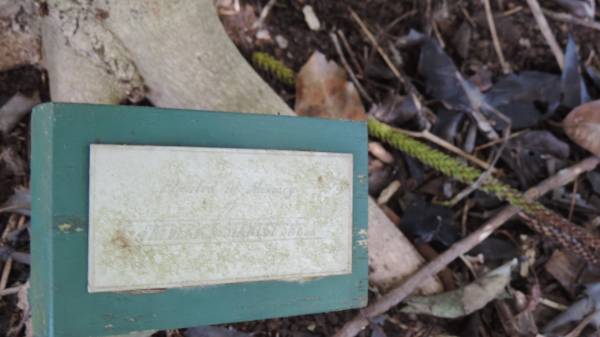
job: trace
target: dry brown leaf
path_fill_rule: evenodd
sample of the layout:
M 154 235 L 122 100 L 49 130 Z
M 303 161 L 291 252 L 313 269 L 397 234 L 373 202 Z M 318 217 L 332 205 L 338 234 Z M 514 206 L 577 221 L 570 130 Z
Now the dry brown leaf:
M 489 272 L 477 280 L 459 289 L 439 294 L 427 296 L 414 296 L 409 298 L 404 301 L 405 306 L 400 311 L 407 313 L 428 314 L 436 317 L 449 318 L 454 318 L 466 316 L 482 308 L 503 293 L 505 288 L 509 283 L 511 279 L 511 271 L 517 264 L 517 260 L 514 259 Z
M 34 337 L 33 328 L 31 316 L 31 311 L 30 304 L 28 300 L 28 293 L 30 285 L 28 280 L 24 285 L 20 286 L 20 288 L 17 293 L 17 301 L 16 305 L 20 312 L 20 317 L 15 319 L 14 326 L 11 326 L 7 333 L 8 337 L 22 336 L 27 337 Z M 21 334 L 22 330 L 24 332 Z
M 570 112 L 563 122 L 563 126 L 567 135 L 576 143 L 597 156 L 600 156 L 600 127 L 600 100 L 596 100 L 581 105 Z
M 295 111 L 298 115 L 311 116 L 335 119 L 344 119 L 365 120 L 367 116 L 357 91 L 353 84 L 347 81 L 347 76 L 344 70 L 333 61 L 327 61 L 324 55 L 317 51 L 312 54 L 312 55 L 306 64 L 303 66 L 298 74 L 296 84 L 296 96 Z
M 227 34 L 238 47 L 250 47 L 253 42 L 256 30 L 253 26 L 257 20 L 255 13 L 254 7 L 248 4 L 242 7 L 237 10 L 233 8 L 235 7 L 232 3 L 232 7 L 225 10 L 221 8 L 219 12 L 221 20 Z

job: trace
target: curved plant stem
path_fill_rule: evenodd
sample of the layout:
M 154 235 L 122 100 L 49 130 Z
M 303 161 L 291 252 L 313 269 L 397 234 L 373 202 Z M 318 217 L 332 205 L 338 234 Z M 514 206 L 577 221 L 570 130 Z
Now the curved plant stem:
M 439 171 L 444 174 L 468 185 L 478 184 L 481 190 L 488 193 L 517 207 L 521 210 L 520 215 L 524 222 L 534 230 L 553 240 L 561 245 L 566 249 L 583 258 L 593 264 L 598 263 L 600 258 L 600 238 L 583 228 L 572 223 L 558 214 L 548 209 L 540 203 L 528 200 L 523 193 L 489 175 L 478 182 L 479 178 L 484 172 L 431 147 L 405 134 L 396 131 L 391 127 L 371 117 L 368 121 L 369 134 L 385 142 L 415 158 L 424 164 Z
M 519 212 L 519 208 L 512 206 L 507 206 L 479 228 L 460 241 L 454 244 L 448 249 L 433 260 L 428 263 L 398 286 L 391 290 L 376 301 L 361 311 L 355 318 L 347 322 L 333 337 L 354 337 L 369 324 L 369 320 L 384 313 L 401 302 L 412 293 L 430 277 L 436 274 L 443 269 L 451 262 L 461 255 L 466 253 L 488 237 L 499 227 Z M 523 195 L 528 200 L 532 200 L 552 190 L 565 185 L 569 183 L 582 173 L 593 169 L 600 163 L 600 159 L 596 157 L 590 157 L 568 168 L 562 170 L 553 176 L 545 180 L 537 186 L 530 189 Z

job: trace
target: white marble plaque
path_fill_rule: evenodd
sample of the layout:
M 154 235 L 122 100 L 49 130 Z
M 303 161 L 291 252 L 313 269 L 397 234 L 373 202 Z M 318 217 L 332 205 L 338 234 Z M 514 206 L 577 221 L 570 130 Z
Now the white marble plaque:
M 353 163 L 351 154 L 293 151 L 121 145 L 90 145 L 89 247 L 88 291 L 93 292 L 135 290 L 209 285 L 266 280 L 297 280 L 352 272 L 352 191 Z

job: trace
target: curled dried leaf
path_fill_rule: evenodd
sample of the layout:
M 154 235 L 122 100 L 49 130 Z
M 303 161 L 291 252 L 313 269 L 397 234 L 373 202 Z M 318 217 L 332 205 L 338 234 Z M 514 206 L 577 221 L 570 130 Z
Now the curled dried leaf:
M 596 100 L 588 103 L 583 104 L 571 111 L 563 122 L 563 126 L 567 135 L 577 144 L 589 151 L 595 155 L 600 157 L 600 137 L 597 136 L 600 134 L 600 100 Z
M 328 61 L 324 55 L 317 51 L 312 54 L 308 61 L 301 69 L 297 76 L 296 83 L 296 94 L 295 111 L 298 115 L 319 117 L 323 118 L 365 120 L 366 114 L 357 91 L 353 84 L 347 81 L 346 72 L 333 61 Z

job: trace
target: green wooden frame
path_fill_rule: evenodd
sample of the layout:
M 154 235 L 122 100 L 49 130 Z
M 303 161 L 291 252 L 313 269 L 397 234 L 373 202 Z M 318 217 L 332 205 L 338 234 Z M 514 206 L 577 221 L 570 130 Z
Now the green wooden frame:
M 368 270 L 366 241 L 367 221 L 367 123 L 295 117 L 166 109 L 143 107 L 48 103 L 35 107 L 32 117 L 31 181 L 32 197 L 31 286 L 30 297 L 36 337 L 57 336 L 63 337 L 104 336 L 140 330 L 176 328 L 279 317 L 354 308 L 366 305 L 368 285 L 367 276 Z M 267 281 L 202 287 L 170 289 L 157 293 L 87 293 L 87 278 L 89 146 L 93 143 L 250 148 L 352 153 L 354 160 L 353 221 L 353 274 L 326 277 L 303 282 Z

